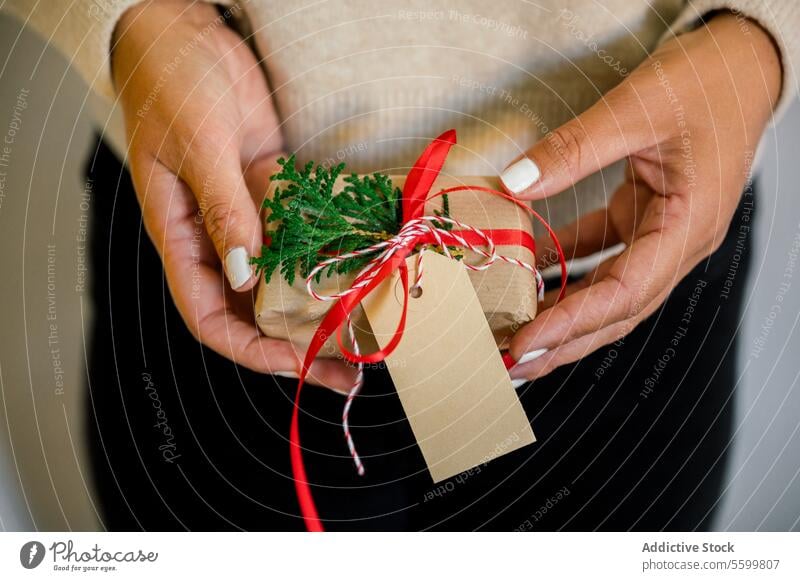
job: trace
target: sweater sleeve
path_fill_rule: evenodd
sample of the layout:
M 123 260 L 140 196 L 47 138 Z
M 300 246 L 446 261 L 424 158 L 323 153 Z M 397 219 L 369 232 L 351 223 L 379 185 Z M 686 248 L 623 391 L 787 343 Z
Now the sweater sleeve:
M 50 1 L 40 2 L 32 2 L 28 0 L 7 0 L 3 8 L 37 31 L 47 42 L 52 44 L 62 52 L 70 63 L 97 94 L 112 100 L 115 96 L 110 67 L 110 54 L 112 37 L 116 24 L 123 12 L 142 0 L 75 0 L 71 2 Z M 231 5 L 235 4 L 235 0 L 214 0 L 216 4 Z
M 739 16 L 755 21 L 771 35 L 779 51 L 783 70 L 782 88 L 775 109 L 774 118 L 778 120 L 797 94 L 797 68 L 800 64 L 800 35 L 796 34 L 800 26 L 800 3 L 796 0 L 688 0 L 683 10 L 672 24 L 663 40 L 695 28 L 701 24 L 703 17 L 714 11 L 728 10 Z M 743 19 L 742 26 L 745 32 L 748 25 Z

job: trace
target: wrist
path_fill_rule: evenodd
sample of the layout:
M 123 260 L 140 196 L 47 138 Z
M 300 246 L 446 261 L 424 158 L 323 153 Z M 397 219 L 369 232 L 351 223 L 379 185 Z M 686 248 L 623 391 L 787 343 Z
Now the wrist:
M 727 65 L 733 74 L 741 79 L 744 84 L 756 90 L 768 103 L 771 111 L 779 97 L 783 81 L 783 70 L 779 48 L 771 34 L 756 21 L 748 18 L 740 13 L 725 10 L 714 13 L 707 18 L 705 27 L 711 34 L 712 40 L 716 45 L 715 50 L 720 51 L 727 61 Z
M 205 33 L 209 38 L 218 24 L 222 23 L 222 19 L 214 4 L 203 1 L 181 0 L 146 0 L 133 5 L 123 13 L 116 24 L 112 37 L 110 61 L 112 75 L 117 89 L 132 74 L 134 69 L 142 65 L 141 61 L 147 53 L 153 52 L 156 43 L 167 40 L 179 30 L 188 31 L 188 35 Z
M 127 37 L 138 34 L 140 30 L 148 30 L 151 38 L 155 36 L 156 31 L 162 31 L 176 24 L 191 25 L 202 27 L 216 20 L 219 14 L 212 3 L 204 1 L 188 0 L 143 0 L 128 8 L 120 17 L 116 25 L 112 38 L 113 46 Z

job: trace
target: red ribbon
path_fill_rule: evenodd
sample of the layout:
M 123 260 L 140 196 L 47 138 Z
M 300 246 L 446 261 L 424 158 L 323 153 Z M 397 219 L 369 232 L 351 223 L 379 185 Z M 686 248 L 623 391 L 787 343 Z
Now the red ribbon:
M 299 406 L 301 390 L 311 364 L 326 341 L 335 333 L 343 356 L 353 363 L 375 363 L 383 360 L 397 347 L 404 333 L 409 293 L 408 273 L 405 260 L 419 244 L 437 243 L 430 233 L 410 240 L 397 249 L 388 260 L 363 273 L 354 281 L 353 286 L 371 277 L 371 281 L 356 292 L 350 293 L 337 300 L 319 325 L 308 348 L 298 382 L 290 430 L 290 457 L 297 497 L 307 530 L 317 532 L 324 531 L 312 496 L 303 460 L 299 431 Z M 370 354 L 358 355 L 347 349 L 340 335 L 349 315 L 371 291 L 397 269 L 399 273 L 405 296 L 402 313 L 393 337 L 383 349 Z M 482 191 L 505 198 L 534 216 L 545 226 L 557 250 L 561 267 L 561 289 L 559 300 L 563 297 L 567 280 L 566 262 L 560 245 L 553 231 L 544 219 L 525 203 L 503 192 L 483 187 L 459 186 L 446 189 L 429 196 L 430 190 L 438 176 L 450 149 L 456 142 L 456 130 L 449 130 L 431 142 L 422 153 L 407 176 L 402 193 L 402 223 L 422 217 L 427 200 L 446 194 L 470 190 Z M 481 230 L 496 245 L 518 245 L 528 248 L 535 256 L 535 243 L 529 233 L 519 230 Z M 464 230 L 457 233 L 469 243 L 478 245 L 484 242 L 476 233 Z M 441 240 L 448 245 L 460 245 L 445 232 L 440 232 Z M 508 369 L 516 363 L 507 353 L 502 357 Z

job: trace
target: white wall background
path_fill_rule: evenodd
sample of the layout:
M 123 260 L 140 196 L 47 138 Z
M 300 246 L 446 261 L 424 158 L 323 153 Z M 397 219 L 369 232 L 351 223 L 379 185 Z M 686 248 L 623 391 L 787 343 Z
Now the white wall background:
M 79 220 L 81 216 L 82 164 L 93 134 L 82 104 L 86 91 L 59 54 L 7 16 L 0 17 L 0 141 L 19 124 L 8 153 L 8 167 L 0 166 L 0 427 L 0 530 L 92 530 L 98 525 L 82 446 L 83 347 L 89 314 L 87 297 L 75 290 Z M 755 266 L 742 333 L 741 363 L 745 373 L 735 392 L 738 423 L 728 484 L 716 526 L 736 530 L 800 530 L 800 436 L 798 432 L 800 409 L 800 333 L 797 328 L 800 311 L 800 265 L 790 263 L 791 241 L 800 235 L 800 106 L 795 105 L 779 127 L 766 137 L 760 184 Z M 63 394 L 57 390 L 52 347 L 57 347 L 64 378 Z M 766 348 L 757 358 L 752 355 L 754 341 L 767 323 Z M 54 308 L 58 344 L 49 344 L 49 308 Z M 48 244 L 56 264 L 48 297 Z M 781 284 L 788 282 L 792 287 L 779 299 Z

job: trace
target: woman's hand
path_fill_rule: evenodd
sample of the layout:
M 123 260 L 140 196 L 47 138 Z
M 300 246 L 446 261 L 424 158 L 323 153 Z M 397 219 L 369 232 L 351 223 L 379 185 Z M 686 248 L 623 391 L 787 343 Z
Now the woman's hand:
M 567 256 L 585 256 L 623 241 L 627 246 L 623 253 L 602 263 L 594 272 L 569 287 L 567 298 L 543 312 L 513 338 L 511 353 L 519 363 L 510 371 L 514 379 L 533 379 L 580 358 L 626 335 L 662 304 L 673 287 L 698 263 L 717 249 L 723 240 L 749 174 L 754 151 L 769 119 L 782 82 L 779 56 L 770 38 L 757 24 L 723 12 L 705 26 L 667 42 L 596 105 L 547 136 L 501 175 L 506 188 L 522 200 L 541 199 L 561 192 L 579 180 L 620 159 L 627 158 L 626 178 L 605 209 L 586 215 L 558 233 Z
M 255 371 L 288 375 L 298 372 L 299 356 L 288 342 L 264 338 L 255 325 L 251 290 L 258 283 L 248 260 L 260 249 L 262 230 L 257 209 L 282 145 L 278 122 L 263 75 L 250 48 L 224 21 L 212 4 L 183 1 L 142 3 L 126 11 L 116 27 L 112 63 L 115 81 L 125 115 L 129 142 L 128 162 L 143 215 L 144 225 L 162 259 L 171 294 L 189 329 L 199 341 L 221 354 Z M 316 361 L 308 380 L 343 390 L 350 387 L 354 371 L 338 361 Z

